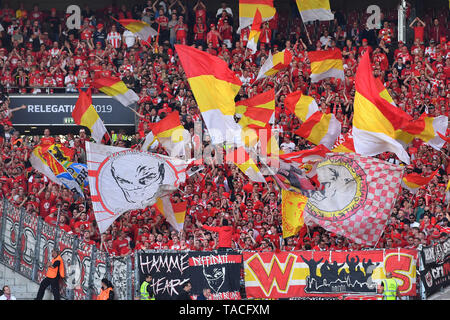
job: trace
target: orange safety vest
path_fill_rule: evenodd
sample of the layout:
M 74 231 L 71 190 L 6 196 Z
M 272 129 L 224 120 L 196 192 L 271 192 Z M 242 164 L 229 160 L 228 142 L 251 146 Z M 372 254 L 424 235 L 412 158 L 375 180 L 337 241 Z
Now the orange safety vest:
M 113 289 L 112 288 L 108 288 L 104 290 L 102 289 L 100 293 L 97 297 L 97 300 L 108 300 L 110 293 Z
M 56 258 L 52 259 L 51 264 L 53 265 L 56 261 L 60 261 L 59 269 L 59 273 L 61 278 L 64 278 L 64 263 L 61 257 L 61 256 L 58 255 Z M 57 277 L 58 269 L 58 267 L 54 268 L 55 267 L 49 267 L 46 275 L 48 278 L 52 278 L 52 279 Z

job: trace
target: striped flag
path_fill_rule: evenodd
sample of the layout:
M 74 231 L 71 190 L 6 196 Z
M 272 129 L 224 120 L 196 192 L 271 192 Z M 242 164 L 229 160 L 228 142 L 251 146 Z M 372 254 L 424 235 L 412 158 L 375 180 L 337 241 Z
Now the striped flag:
M 305 206 L 307 202 L 307 197 L 295 192 L 290 191 L 282 189 L 282 201 L 281 205 L 282 209 L 282 234 L 283 238 L 286 238 L 297 235 L 304 224 L 303 213 Z
M 257 166 L 253 160 L 244 148 L 245 147 L 239 147 L 233 151 L 226 153 L 226 161 L 230 163 L 234 163 L 242 172 L 248 176 L 251 181 L 256 182 L 265 183 L 266 181 L 264 177 Z
M 264 148 L 267 148 L 267 144 L 270 144 L 271 132 L 269 122 L 274 113 L 275 105 L 275 93 L 274 89 L 272 89 L 248 99 L 240 101 L 236 103 L 236 114 L 241 115 L 241 119 L 238 123 L 242 128 L 242 140 L 247 147 L 252 147 L 260 141 Z M 266 130 L 265 135 L 262 135 L 262 130 Z M 266 137 L 268 138 L 260 140 L 262 136 Z
M 241 120 L 237 123 L 243 128 L 247 127 L 254 128 L 264 128 L 267 124 L 271 118 L 274 112 L 275 108 L 275 91 L 276 90 L 272 89 L 257 95 L 248 99 L 243 100 L 236 102 L 236 114 L 242 115 Z
M 147 42 L 147 43 L 151 43 L 151 41 L 153 37 L 158 35 L 158 32 L 151 27 L 150 25 L 143 21 L 131 19 L 121 19 L 117 20 L 113 18 L 115 20 L 119 22 L 123 27 L 127 29 L 140 39 Z
M 110 141 L 108 132 L 103 122 L 96 111 L 92 103 L 91 89 L 89 87 L 86 92 L 79 89 L 79 97 L 72 112 L 72 116 L 76 124 L 87 127 L 91 131 L 91 135 L 94 140 L 98 143 L 103 143 L 107 144 Z
M 183 230 L 185 217 L 187 209 L 187 201 L 182 202 L 178 203 L 174 203 L 170 200 L 170 196 L 169 195 L 158 198 L 155 205 L 158 210 L 165 218 L 170 225 L 178 232 Z
M 273 4 L 273 0 L 239 0 L 239 29 L 238 31 L 252 25 L 255 16 L 256 10 L 260 10 L 261 17 L 263 22 L 267 21 L 273 18 L 276 12 Z
M 288 50 L 284 50 L 281 52 L 279 52 L 272 56 L 272 54 L 270 51 L 268 57 L 263 64 L 260 69 L 257 77 L 255 81 L 262 79 L 266 77 L 274 75 L 285 68 L 289 66 L 292 60 L 292 53 Z
M 178 150 L 180 148 L 179 144 L 184 144 L 184 139 L 183 135 L 185 130 L 182 124 L 181 124 L 178 111 L 175 111 L 170 113 L 163 119 L 155 123 L 150 124 L 151 133 L 153 137 L 153 141 L 151 141 L 149 145 L 152 145 L 156 138 L 166 150 L 170 156 L 174 156 L 173 152 Z
M 287 95 L 284 101 L 285 107 L 293 113 L 304 123 L 311 115 L 320 110 L 314 98 L 303 94 L 301 91 L 296 91 Z
M 257 47 L 259 39 L 261 33 L 261 29 L 262 19 L 260 11 L 256 9 L 255 15 L 250 32 L 248 39 L 247 46 L 247 48 L 251 50 L 252 54 L 255 54 L 257 50 Z
M 302 18 L 303 22 L 315 21 L 317 20 L 321 21 L 325 21 L 334 20 L 334 15 L 331 11 L 330 4 L 329 0 L 296 0 L 297 6 Z
M 327 78 L 338 78 L 344 80 L 344 70 L 341 51 L 337 48 L 333 48 L 325 51 L 312 51 L 308 52 L 308 56 L 311 64 L 311 73 L 310 77 L 313 84 Z
M 228 64 L 223 60 L 206 52 L 184 45 L 174 45 L 187 78 L 200 111 L 213 144 L 228 143 L 235 143 L 240 145 L 241 127 L 234 121 L 235 109 L 235 103 L 234 99 L 240 89 L 242 83 L 235 73 L 228 68 Z
M 299 129 L 295 131 L 295 134 L 306 139 L 316 145 L 323 145 L 331 150 L 334 145 L 336 140 L 341 132 L 341 124 L 336 118 L 333 114 L 327 114 L 317 111 L 312 115 L 303 123 Z
M 422 187 L 427 185 L 434 177 L 438 172 L 438 170 L 435 170 L 430 176 L 424 177 L 417 173 L 406 174 L 402 179 L 402 187 L 406 188 L 407 189 L 413 194 L 417 193 L 418 190 Z
M 93 81 L 92 85 L 99 90 L 107 95 L 112 97 L 119 101 L 123 106 L 128 106 L 139 101 L 139 97 L 133 90 L 129 89 L 121 79 L 116 77 L 106 77 L 102 78 L 98 78 Z
M 419 119 L 415 120 L 408 114 L 395 106 L 393 100 L 379 79 L 373 76 L 368 51 L 362 57 L 358 67 L 355 79 L 356 92 L 354 102 L 353 133 L 354 146 L 357 153 L 362 155 L 373 156 L 387 151 L 395 153 L 400 160 L 408 164 L 410 163 L 410 158 L 404 147 L 416 137 L 438 150 L 443 146 L 445 142 L 437 133 L 446 133 L 449 119 L 445 116 L 440 116 L 435 118 L 422 115 Z

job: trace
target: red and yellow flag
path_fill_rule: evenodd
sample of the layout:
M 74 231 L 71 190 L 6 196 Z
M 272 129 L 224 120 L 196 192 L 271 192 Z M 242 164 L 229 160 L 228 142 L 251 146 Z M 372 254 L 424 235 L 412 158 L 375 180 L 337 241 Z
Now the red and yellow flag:
M 92 103 L 91 89 L 88 88 L 87 92 L 80 90 L 79 97 L 72 112 L 72 116 L 76 124 L 87 127 L 91 131 L 91 135 L 94 140 L 98 143 L 108 143 L 109 137 L 107 130 L 103 122 L 96 111 Z
M 341 132 L 341 125 L 339 121 L 335 118 L 334 114 L 325 114 L 320 111 L 317 111 L 312 115 L 303 123 L 299 129 L 295 131 L 295 134 L 300 136 L 311 142 L 316 145 L 323 145 L 329 149 L 332 149 L 336 140 Z
M 405 175 L 402 179 L 402 187 L 408 189 L 411 193 L 415 194 L 420 188 L 427 185 L 434 177 L 438 172 L 438 170 L 435 170 L 430 176 L 424 177 L 417 173 L 413 173 Z
M 95 79 L 92 85 L 99 90 L 107 95 L 112 97 L 119 101 L 119 102 L 125 106 L 127 106 L 139 101 L 139 97 L 133 90 L 129 89 L 121 79 L 116 77 L 105 77 L 103 78 L 99 78 Z
M 288 50 L 284 50 L 281 52 L 279 52 L 272 56 L 271 52 L 269 52 L 269 55 L 260 69 L 256 80 L 262 79 L 266 77 L 275 75 L 275 74 L 289 66 L 292 60 L 292 53 Z
M 274 112 L 275 108 L 275 93 L 274 88 L 263 93 L 257 95 L 248 99 L 239 101 L 236 104 L 236 114 L 241 114 L 242 116 L 241 120 L 239 121 L 239 125 L 244 128 L 246 127 L 255 128 L 264 128 L 267 124 L 271 118 Z
M 150 123 L 150 128 L 152 132 L 153 140 L 149 145 L 152 145 L 156 138 L 166 150 L 170 156 L 179 143 L 181 144 L 184 143 L 183 133 L 184 129 L 183 125 L 181 124 L 178 111 L 175 111 L 170 113 L 163 119 L 155 123 Z
M 337 153 L 354 153 L 355 151 L 354 145 L 353 138 L 351 134 L 346 134 L 343 141 L 334 147 L 331 151 Z
M 329 0 L 296 0 L 297 6 L 302 18 L 303 22 L 316 21 L 316 20 L 323 21 L 328 21 L 334 19 L 334 15 L 331 11 L 330 4 Z
M 165 217 L 167 221 L 175 230 L 179 231 L 183 230 L 185 217 L 187 209 L 187 201 L 179 202 L 180 203 L 175 203 L 170 200 L 170 196 L 164 196 L 156 200 L 155 206 L 160 213 Z
M 262 19 L 260 11 L 256 9 L 255 15 L 251 28 L 247 44 L 247 48 L 251 50 L 252 54 L 255 54 L 257 50 L 257 47 L 259 39 L 261 33 L 261 29 Z
M 296 91 L 287 95 L 284 101 L 285 107 L 290 111 L 296 115 L 303 123 L 313 114 L 319 110 L 318 106 L 314 98 L 303 94 L 301 91 Z
M 255 16 L 256 10 L 260 10 L 261 17 L 263 22 L 271 19 L 276 15 L 276 10 L 273 4 L 273 0 L 239 0 L 239 28 L 240 30 L 252 25 L 253 20 Z
M 226 161 L 230 163 L 234 163 L 242 172 L 248 176 L 251 181 L 265 183 L 266 181 L 256 164 L 247 152 L 244 147 L 240 147 L 226 154 Z
M 311 74 L 310 76 L 312 84 L 326 78 L 335 78 L 344 79 L 344 72 L 342 56 L 341 50 L 337 48 L 333 48 L 325 51 L 312 51 L 308 52 L 308 56 L 311 64 Z
M 303 212 L 307 202 L 308 198 L 298 193 L 282 189 L 282 230 L 283 238 L 288 238 L 288 237 L 297 235 L 300 230 L 304 224 Z
M 408 144 L 416 137 L 438 150 L 442 147 L 445 141 L 439 137 L 438 133 L 445 133 L 448 125 L 448 118 L 445 116 L 440 116 L 435 118 L 422 115 L 418 120 L 414 120 L 410 115 L 395 106 L 393 100 L 379 79 L 373 76 L 368 52 L 366 52 L 361 59 L 357 71 L 355 79 L 356 90 L 354 102 L 353 137 L 355 149 L 358 154 L 369 156 L 373 156 L 387 151 L 395 153 L 400 160 L 408 164 L 410 163 L 410 158 L 404 148 Z
M 234 121 L 235 109 L 235 103 L 234 99 L 240 89 L 242 83 L 235 73 L 228 68 L 228 64 L 223 60 L 206 52 L 184 45 L 175 45 L 176 50 L 201 113 L 211 138 L 213 144 L 218 144 L 224 142 L 235 143 L 236 136 L 240 137 L 241 127 Z
M 131 19 L 121 19 L 117 20 L 113 18 L 115 20 L 119 22 L 122 26 L 130 31 L 136 36 L 140 39 L 149 43 L 151 43 L 151 41 L 152 37 L 157 36 L 158 32 L 151 27 L 150 25 L 143 21 Z

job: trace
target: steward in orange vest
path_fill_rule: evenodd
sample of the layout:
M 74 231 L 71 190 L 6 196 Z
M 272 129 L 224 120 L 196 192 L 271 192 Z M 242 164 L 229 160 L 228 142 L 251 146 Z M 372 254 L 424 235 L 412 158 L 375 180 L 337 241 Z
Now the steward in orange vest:
M 108 279 L 104 278 L 102 280 L 102 286 L 100 294 L 97 296 L 97 300 L 114 300 L 114 287 L 110 281 Z
M 46 288 L 50 285 L 55 300 L 60 300 L 59 281 L 65 277 L 64 264 L 63 260 L 57 250 L 53 248 L 52 253 L 52 260 L 47 265 L 48 269 L 46 274 L 46 278 L 43 279 L 40 285 L 37 295 L 36 300 L 42 300 Z

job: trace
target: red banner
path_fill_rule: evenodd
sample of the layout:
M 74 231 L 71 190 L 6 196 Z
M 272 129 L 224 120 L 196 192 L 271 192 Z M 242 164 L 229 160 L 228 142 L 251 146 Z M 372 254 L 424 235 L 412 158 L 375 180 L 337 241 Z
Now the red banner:
M 394 250 L 352 251 L 298 251 L 274 253 L 270 252 L 244 252 L 245 287 L 248 298 L 281 298 L 325 296 L 340 296 L 348 294 L 376 295 L 377 287 L 385 277 L 385 272 L 391 272 L 393 277 L 397 280 L 401 294 L 407 296 L 416 296 L 416 271 L 417 251 L 404 249 Z

